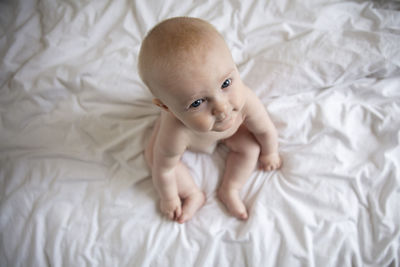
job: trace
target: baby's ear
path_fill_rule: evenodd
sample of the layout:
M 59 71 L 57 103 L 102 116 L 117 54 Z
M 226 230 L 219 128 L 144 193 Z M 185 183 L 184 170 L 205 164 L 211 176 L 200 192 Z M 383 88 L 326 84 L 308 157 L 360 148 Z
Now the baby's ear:
M 155 98 L 152 100 L 153 104 L 154 104 L 167 111 L 169 111 L 167 106 L 163 103 L 162 102 L 160 99 L 156 98 Z

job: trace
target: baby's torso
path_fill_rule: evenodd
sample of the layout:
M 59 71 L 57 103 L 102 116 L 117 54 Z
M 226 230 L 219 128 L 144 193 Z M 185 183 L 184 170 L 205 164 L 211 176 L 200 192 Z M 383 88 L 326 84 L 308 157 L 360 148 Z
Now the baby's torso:
M 232 136 L 238 129 L 243 122 L 243 118 L 241 115 L 237 115 L 234 124 L 228 130 L 221 132 L 215 132 L 199 133 L 191 132 L 189 135 L 188 145 L 188 149 L 192 151 L 206 153 L 212 153 L 217 145 L 219 141 L 226 139 Z

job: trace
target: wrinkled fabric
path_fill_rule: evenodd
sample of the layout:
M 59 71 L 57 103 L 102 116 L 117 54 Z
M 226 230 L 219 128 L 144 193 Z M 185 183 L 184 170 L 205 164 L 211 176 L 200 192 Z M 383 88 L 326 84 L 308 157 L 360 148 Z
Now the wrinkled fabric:
M 0 266 L 399 266 L 400 262 L 400 44 L 400 4 L 393 1 L 254 1 L 145 1 L 112 0 L 96 1 L 40 1 L 0 1 L 0 200 Z M 241 193 L 251 215 L 247 221 L 239 221 L 229 215 L 215 194 L 223 169 L 227 151 L 219 146 L 212 155 L 187 152 L 183 156 L 196 182 L 207 194 L 207 202 L 191 221 L 181 225 L 163 218 L 158 209 L 158 198 L 143 156 L 143 150 L 152 126 L 160 111 L 151 102 L 152 97 L 139 78 L 136 64 L 141 41 L 149 29 L 162 20 L 174 16 L 194 16 L 207 20 L 221 32 L 231 50 L 243 80 L 255 91 L 267 108 L 279 132 L 280 151 L 284 164 L 280 171 L 268 172 L 254 171 Z

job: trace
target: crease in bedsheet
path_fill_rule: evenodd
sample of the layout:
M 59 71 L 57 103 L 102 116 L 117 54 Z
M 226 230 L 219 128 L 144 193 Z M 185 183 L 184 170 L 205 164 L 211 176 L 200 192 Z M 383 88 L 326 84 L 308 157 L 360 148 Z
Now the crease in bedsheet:
M 359 244 L 368 244 L 375 243 L 379 237 L 378 235 L 383 233 L 382 229 L 381 222 L 371 222 L 371 225 L 360 226 L 359 223 L 366 221 L 361 216 L 371 208 L 371 203 L 369 203 L 362 208 L 360 213 L 351 213 L 354 208 L 348 207 L 348 195 L 340 198 L 346 201 L 341 204 L 342 210 L 337 213 L 338 218 L 335 218 L 334 213 L 322 214 L 318 217 L 318 210 L 313 210 L 314 215 L 310 218 L 320 218 L 312 223 L 308 222 L 300 225 L 308 225 L 305 229 L 293 227 L 289 222 L 292 220 L 296 221 L 303 220 L 311 215 L 303 214 L 306 209 L 302 209 L 299 200 L 303 199 L 307 196 L 302 197 L 296 196 L 295 192 L 289 190 L 286 186 L 285 189 L 280 190 L 279 195 L 283 196 L 284 201 L 287 201 L 291 204 L 278 205 L 274 202 L 270 202 L 269 209 L 277 205 L 280 210 L 276 212 L 279 223 L 275 224 L 279 227 L 276 229 L 280 232 L 284 239 L 289 239 L 286 243 L 290 243 L 289 249 L 297 252 L 302 251 L 305 252 L 296 256 L 304 259 L 304 262 L 312 263 L 315 258 L 311 254 L 307 260 L 307 252 L 314 251 L 315 249 L 319 250 L 320 246 L 314 246 L 314 243 L 318 243 L 319 238 L 317 237 L 320 235 L 336 236 L 340 238 L 341 235 L 335 232 L 342 233 L 343 231 L 350 232 L 358 228 L 363 233 L 368 232 L 372 234 L 373 240 L 365 240 L 366 236 Z M 375 252 L 382 256 L 381 252 L 386 250 L 385 246 L 389 247 L 398 236 L 399 231 L 392 227 L 395 231 L 392 237 L 381 241 L 380 251 Z M 341 254 L 340 250 L 349 251 L 343 246 L 339 246 L 340 243 L 346 244 L 344 239 L 334 242 L 337 246 L 331 248 L 334 250 L 329 250 L 329 255 L 339 255 Z M 327 205 L 330 207 L 339 199 L 336 197 L 332 197 L 332 202 Z M 348 217 L 341 218 L 344 210 L 349 210 Z M 282 177 L 280 180 L 276 179 L 282 186 L 286 183 L 282 182 L 286 178 Z M 321 202 L 320 196 L 325 194 L 318 189 L 319 202 Z M 361 246 L 361 250 L 370 251 L 368 247 Z M 287 210 L 283 213 L 279 212 L 285 207 L 291 210 Z M 357 199 L 354 198 L 353 205 L 357 205 Z M 326 186 L 326 182 L 321 181 L 319 184 Z M 298 240 L 298 244 L 294 243 L 293 237 Z M 311 195 L 301 191 L 300 194 Z M 314 240 L 310 240 L 310 236 L 314 236 Z M 293 198 L 296 202 L 289 201 Z M 358 227 L 366 227 L 368 228 L 361 229 Z M 357 249 L 357 247 L 353 247 L 352 250 Z M 374 257 L 375 256 L 371 256 L 371 262 Z M 373 199 L 369 198 L 368 203 Z M 374 228 L 379 226 L 379 230 Z M 335 252 L 335 248 L 340 251 Z M 375 218 L 381 218 L 379 215 Z M 356 261 L 361 262 L 359 258 Z M 293 219 L 292 216 L 298 217 Z M 329 214 L 329 218 L 325 216 Z M 369 214 L 371 216 L 375 213 Z M 386 237 L 389 235 L 382 235 Z M 282 217 L 283 214 L 287 215 Z M 309 206 L 305 204 L 305 207 Z M 320 209 L 323 211 L 326 209 Z M 354 244 L 354 240 L 351 242 Z M 346 258 L 342 258 L 343 261 Z
M 395 266 L 399 259 L 399 146 L 399 80 L 400 68 L 399 47 L 400 19 L 393 3 L 379 1 L 361 2 L 257 1 L 224 1 L 214 5 L 206 2 L 194 6 L 191 2 L 180 3 L 170 0 L 159 6 L 155 2 L 127 1 L 85 2 L 19 1 L 7 6 L 9 15 L 0 18 L 5 35 L 0 38 L 0 54 L 5 56 L 0 65 L 0 143 L 1 227 L 0 264 L 16 265 L 117 266 L 206 266 L 364 266 Z M 142 37 L 156 22 L 174 15 L 197 16 L 211 21 L 225 36 L 244 79 L 264 103 L 277 126 L 284 164 L 281 171 L 269 173 L 255 172 L 243 189 L 243 198 L 248 205 L 250 216 L 248 222 L 240 222 L 230 217 L 215 195 L 227 151 L 218 148 L 212 156 L 185 154 L 183 159 L 190 166 L 195 180 L 207 195 L 207 203 L 190 222 L 182 226 L 162 218 L 157 207 L 158 198 L 143 158 L 143 142 L 159 111 L 151 106 L 151 97 L 140 81 L 136 71 L 137 54 Z

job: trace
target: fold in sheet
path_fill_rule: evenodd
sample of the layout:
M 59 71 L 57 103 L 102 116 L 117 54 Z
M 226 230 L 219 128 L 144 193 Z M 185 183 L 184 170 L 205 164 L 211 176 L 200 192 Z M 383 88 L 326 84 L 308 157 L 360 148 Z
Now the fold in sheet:
M 400 261 L 399 243 L 400 233 L 400 89 L 400 6 L 391 1 L 249 1 L 187 2 L 168 0 L 161 5 L 155 1 L 31 1 L 17 0 L 0 3 L 0 188 L 0 266 L 307 266 L 398 266 Z M 136 65 L 141 40 L 150 28 L 163 19 L 181 15 L 200 17 L 212 23 L 225 37 L 244 81 L 253 89 L 267 108 L 279 132 L 280 151 L 285 165 L 277 172 L 253 172 L 241 193 L 251 216 L 244 222 L 232 218 L 215 195 L 228 150 L 219 145 L 211 156 L 187 151 L 182 159 L 190 168 L 193 178 L 207 195 L 207 202 L 191 221 L 181 226 L 162 217 L 158 209 L 159 200 L 143 157 L 144 146 L 159 111 L 151 102 L 152 97 L 139 78 Z

